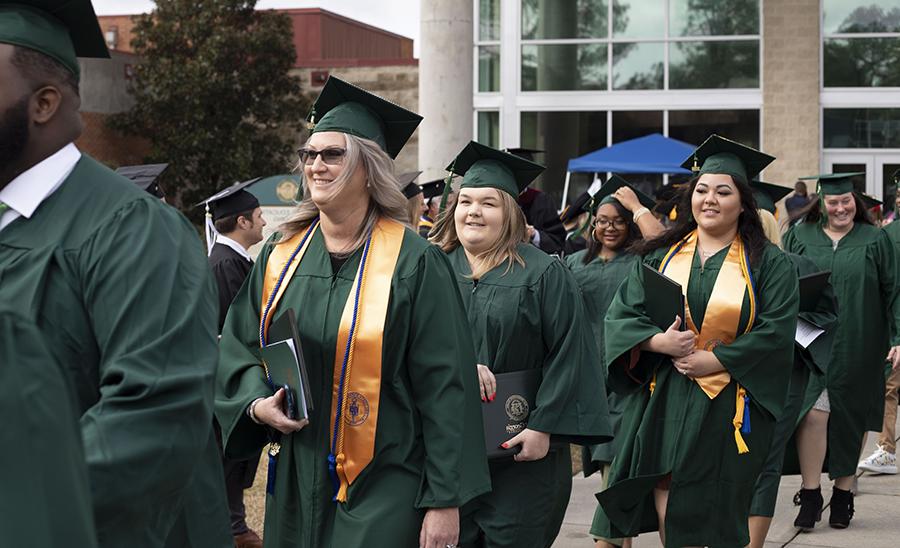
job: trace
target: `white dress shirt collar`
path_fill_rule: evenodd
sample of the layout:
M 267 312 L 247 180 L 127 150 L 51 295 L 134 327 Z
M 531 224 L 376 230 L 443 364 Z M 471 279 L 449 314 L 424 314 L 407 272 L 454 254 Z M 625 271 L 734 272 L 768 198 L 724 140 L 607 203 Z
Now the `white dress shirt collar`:
M 215 243 L 219 243 L 229 247 L 246 259 L 252 263 L 252 259 L 245 248 L 236 241 L 221 234 L 218 234 L 216 237 Z
M 0 191 L 0 200 L 11 208 L 0 217 L 0 230 L 19 217 L 30 218 L 38 208 L 53 192 L 57 190 L 71 173 L 80 159 L 81 154 L 74 144 L 70 143 L 21 174 Z

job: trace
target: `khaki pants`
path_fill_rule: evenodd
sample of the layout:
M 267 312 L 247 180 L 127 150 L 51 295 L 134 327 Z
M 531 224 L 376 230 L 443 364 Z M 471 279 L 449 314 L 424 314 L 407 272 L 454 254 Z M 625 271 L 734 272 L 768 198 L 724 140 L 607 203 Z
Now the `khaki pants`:
M 898 396 L 898 391 L 900 391 L 900 368 L 892 370 L 886 381 L 885 406 L 883 428 L 878 443 L 886 452 L 896 454 L 896 436 L 895 427 L 897 418 Z

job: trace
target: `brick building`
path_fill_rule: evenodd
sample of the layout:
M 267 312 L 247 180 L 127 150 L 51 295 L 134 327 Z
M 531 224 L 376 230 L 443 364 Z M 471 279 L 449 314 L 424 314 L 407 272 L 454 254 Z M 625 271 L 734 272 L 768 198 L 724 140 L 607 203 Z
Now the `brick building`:
M 300 78 L 302 91 L 316 96 L 329 75 L 333 74 L 382 96 L 408 109 L 418 111 L 418 62 L 413 56 L 413 40 L 319 8 L 299 9 L 276 10 L 291 18 L 293 30 L 293 37 L 297 58 L 292 72 Z M 116 51 L 115 58 L 132 55 L 131 43 L 134 24 L 130 15 L 118 15 L 98 17 L 109 47 Z M 397 159 L 397 171 L 410 171 L 417 168 L 418 137 L 414 135 Z M 110 136 L 109 131 L 97 126 L 92 118 L 103 118 L 86 113 L 90 131 L 101 143 Z M 111 110 L 128 108 L 128 102 L 114 101 L 115 105 Z M 119 89 L 110 89 L 109 94 L 118 95 Z

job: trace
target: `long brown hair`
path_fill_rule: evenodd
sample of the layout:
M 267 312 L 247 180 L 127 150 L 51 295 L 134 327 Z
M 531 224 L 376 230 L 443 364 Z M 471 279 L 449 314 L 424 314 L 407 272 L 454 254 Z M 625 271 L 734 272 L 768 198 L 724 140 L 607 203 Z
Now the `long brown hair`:
M 490 248 L 478 256 L 476 262 L 472 267 L 471 278 L 477 279 L 504 262 L 508 263 L 504 274 L 509 272 L 515 262 L 525 267 L 525 263 L 518 252 L 517 245 L 525 241 L 526 229 L 526 221 L 523 213 L 516 200 L 505 192 L 498 190 L 503 217 L 500 235 Z M 455 193 L 448 201 L 447 207 L 440 213 L 428 240 L 439 246 L 446 254 L 461 246 L 455 226 L 455 212 L 458 202 L 459 193 Z

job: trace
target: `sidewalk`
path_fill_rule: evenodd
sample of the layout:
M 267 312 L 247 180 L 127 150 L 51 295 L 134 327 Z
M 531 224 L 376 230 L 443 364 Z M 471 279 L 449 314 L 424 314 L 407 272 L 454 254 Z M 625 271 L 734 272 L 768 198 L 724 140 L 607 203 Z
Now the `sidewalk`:
M 900 475 L 873 475 L 866 473 L 859 478 L 859 491 L 855 499 L 855 515 L 849 528 L 844 530 L 831 529 L 828 525 L 829 509 L 824 510 L 822 519 L 813 532 L 798 534 L 792 525 L 798 509 L 791 502 L 800 485 L 800 476 L 785 476 L 781 481 L 775 515 L 766 543 L 766 548 L 790 547 L 853 548 L 893 548 L 900 545 Z M 583 478 L 580 474 L 573 479 L 573 490 L 563 527 L 552 548 L 588 548 L 592 546 L 589 529 L 597 503 L 593 493 L 599 490 L 600 477 Z M 636 548 L 647 548 L 660 546 L 658 535 L 653 532 L 638 537 L 632 546 Z M 823 495 L 827 504 L 831 494 L 831 483 L 824 474 L 822 479 Z M 863 456 L 868 456 L 874 449 L 877 434 L 870 433 Z

